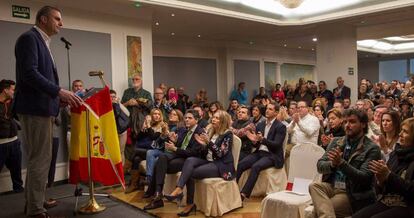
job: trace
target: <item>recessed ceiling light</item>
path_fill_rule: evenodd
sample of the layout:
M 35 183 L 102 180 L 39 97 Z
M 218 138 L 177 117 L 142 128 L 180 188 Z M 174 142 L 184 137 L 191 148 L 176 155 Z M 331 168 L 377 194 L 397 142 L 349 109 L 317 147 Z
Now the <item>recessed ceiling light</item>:
M 139 8 L 141 5 L 140 3 L 139 5 L 138 1 L 136 4 L 135 2 L 135 7 Z
M 300 49 L 303 47 L 299 46 L 297 47 Z
M 173 17 L 176 15 L 173 13 L 170 15 Z
M 317 42 L 318 40 L 315 36 L 312 40 L 313 42 Z
M 312 48 L 312 52 L 313 51 L 316 49 Z
M 176 34 L 173 32 L 171 32 L 171 35 L 174 36 Z
M 199 34 L 196 36 L 199 38 L 201 38 L 201 35 Z
M 365 24 L 365 22 L 367 21 L 363 20 L 359 23 L 364 24 Z
M 156 22 L 155 25 L 158 26 L 159 26 L 159 22 Z
M 287 44 L 282 45 L 285 47 L 287 47 Z
M 249 41 L 249 44 L 252 45 L 255 43 L 253 41 Z

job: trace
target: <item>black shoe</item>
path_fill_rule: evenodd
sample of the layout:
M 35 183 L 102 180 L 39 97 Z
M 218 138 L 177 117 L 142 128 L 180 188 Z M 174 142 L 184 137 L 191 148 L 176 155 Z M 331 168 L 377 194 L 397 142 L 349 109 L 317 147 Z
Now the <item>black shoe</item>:
M 190 213 L 194 212 L 194 215 L 196 215 L 197 208 L 195 204 L 193 204 L 193 206 L 186 212 L 182 211 L 182 212 L 176 214 L 180 217 L 186 217 L 190 215 Z
M 143 208 L 145 210 L 150 210 L 158 208 L 164 207 L 164 204 L 162 199 L 160 198 L 154 198 L 150 203 Z
M 143 194 L 142 198 L 143 196 L 144 199 L 152 197 L 154 194 L 150 192 L 148 192 L 148 190 Z
M 177 201 L 181 201 L 183 197 L 183 192 L 181 192 L 181 193 L 175 196 L 171 195 L 167 195 L 163 196 L 165 197 L 167 201 L 171 202 L 177 200 Z

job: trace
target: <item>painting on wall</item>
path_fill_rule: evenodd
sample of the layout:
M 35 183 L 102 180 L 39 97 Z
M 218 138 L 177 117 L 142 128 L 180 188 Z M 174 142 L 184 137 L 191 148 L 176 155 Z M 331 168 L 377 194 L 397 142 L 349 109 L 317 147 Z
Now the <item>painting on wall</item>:
M 303 78 L 306 80 L 304 81 L 310 80 L 314 80 L 314 70 L 315 66 L 310 65 L 290 64 L 282 64 L 281 67 L 281 81 L 283 82 L 287 81 L 288 84 L 296 85 L 294 84 L 298 83 L 299 78 Z
M 139 74 L 142 78 L 142 60 L 141 53 L 142 55 L 141 48 L 142 50 L 141 38 L 136 36 L 127 36 L 127 51 L 128 71 L 128 83 L 131 88 L 132 83 L 131 79 L 134 74 Z

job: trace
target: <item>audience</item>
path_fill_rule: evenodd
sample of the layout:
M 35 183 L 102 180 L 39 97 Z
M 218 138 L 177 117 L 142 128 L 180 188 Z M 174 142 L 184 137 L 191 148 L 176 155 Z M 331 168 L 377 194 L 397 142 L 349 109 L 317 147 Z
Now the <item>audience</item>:
M 299 101 L 297 105 L 297 112 L 292 115 L 292 121 L 288 127 L 288 133 L 292 135 L 291 138 L 291 143 L 294 144 L 308 143 L 309 142 L 314 144 L 318 144 L 318 139 L 320 127 L 320 123 L 318 118 L 310 114 L 308 108 L 307 103 L 303 101 Z
M 245 89 L 245 82 L 240 82 L 238 85 L 237 89 L 233 90 L 230 96 L 230 100 L 235 99 L 240 103 L 238 104 L 247 105 L 248 99 L 248 94 L 246 90 Z
M 237 112 L 237 120 L 235 120 L 232 124 L 230 129 L 232 130 L 233 134 L 237 135 L 241 140 L 242 144 L 240 152 L 239 161 L 243 160 L 245 157 L 251 153 L 253 146 L 252 142 L 251 142 L 247 136 L 248 133 L 255 130 L 256 126 L 255 126 L 250 118 L 249 109 L 245 106 L 240 106 Z

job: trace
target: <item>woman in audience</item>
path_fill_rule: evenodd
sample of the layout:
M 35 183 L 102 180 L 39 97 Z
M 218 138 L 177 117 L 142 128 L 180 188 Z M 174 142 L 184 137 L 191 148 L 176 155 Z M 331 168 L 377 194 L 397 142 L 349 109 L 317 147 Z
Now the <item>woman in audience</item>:
M 204 89 L 200 89 L 198 93 L 196 95 L 194 100 L 194 104 L 196 104 L 201 106 L 208 103 L 207 91 Z
M 173 87 L 169 87 L 166 94 L 166 100 L 167 100 L 169 105 L 173 108 L 177 108 L 178 94 L 176 91 L 177 90 Z
M 337 109 L 334 108 L 329 111 L 327 115 L 328 121 L 328 125 L 324 135 L 321 136 L 322 146 L 325 147 L 329 144 L 334 137 L 340 137 L 345 136 L 345 134 L 343 122 L 343 116 L 341 111 Z
M 183 113 L 178 109 L 172 109 L 168 116 L 168 125 L 170 132 L 175 132 L 177 128 L 184 127 L 184 120 Z
M 209 105 L 208 112 L 209 119 L 211 120 L 211 119 L 215 113 L 219 110 L 222 110 L 223 108 L 220 102 L 216 101 L 213 101 L 215 102 L 211 102 Z
M 138 189 L 139 185 L 140 174 L 139 170 L 139 166 L 142 160 L 146 160 L 147 152 L 156 149 L 157 153 L 162 151 L 164 142 L 168 137 L 169 132 L 167 123 L 164 122 L 162 112 L 159 108 L 154 108 L 146 118 L 143 125 L 142 130 L 138 135 L 136 144 L 135 145 L 135 153 L 132 158 L 132 166 L 130 171 L 131 177 L 130 184 L 124 193 L 129 193 L 134 191 Z M 153 163 L 147 160 L 147 172 L 148 174 L 148 169 L 152 169 Z
M 257 126 L 257 124 L 261 122 L 261 121 L 265 121 L 267 119 L 264 116 L 265 111 L 266 109 L 261 105 L 255 105 L 250 108 L 251 112 L 251 117 L 253 124 Z
M 395 150 L 390 154 L 390 158 L 387 164 L 382 160 L 374 161 L 369 162 L 369 168 L 375 175 L 380 190 L 381 198 L 375 203 L 362 209 L 352 216 L 355 218 L 364 218 L 407 217 L 414 217 L 414 118 L 410 118 L 402 122 L 400 134 L 399 135 L 399 144 L 397 143 Z
M 313 106 L 313 115 L 318 118 L 320 125 L 318 139 L 318 144 L 321 144 L 321 137 L 324 133 L 325 126 L 327 125 L 327 122 L 325 122 L 325 114 L 323 106 L 320 104 Z
M 381 123 L 380 129 L 382 134 L 379 136 L 378 143 L 380 146 L 382 155 L 386 162 L 388 161 L 390 153 L 393 151 L 397 143 L 399 137 L 398 135 L 400 131 L 400 117 L 398 112 L 394 111 L 389 111 L 382 114 Z
M 212 126 L 208 134 L 195 135 L 196 139 L 202 146 L 202 152 L 204 158 L 192 157 L 187 158 L 184 164 L 180 178 L 174 191 L 169 195 L 164 196 L 168 201 L 181 200 L 183 196 L 183 189 L 186 184 L 187 190 L 187 205 L 182 212 L 178 213 L 179 216 L 187 216 L 192 212 L 196 212 L 196 206 L 193 202 L 194 190 L 194 183 L 193 179 L 199 179 L 217 177 L 221 177 L 226 180 L 231 180 L 234 178 L 235 172 L 232 150 L 232 145 L 233 135 L 230 129 L 231 116 L 223 110 L 219 110 L 212 116 L 211 123 Z

